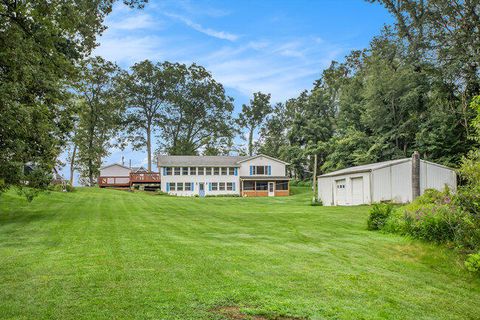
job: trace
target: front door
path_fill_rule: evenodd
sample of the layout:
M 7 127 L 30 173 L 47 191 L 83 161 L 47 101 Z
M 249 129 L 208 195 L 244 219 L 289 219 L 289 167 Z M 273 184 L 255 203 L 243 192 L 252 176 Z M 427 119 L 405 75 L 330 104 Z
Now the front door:
M 205 195 L 205 187 L 204 183 L 199 183 L 199 195 L 200 197 L 204 197 Z
M 268 196 L 274 196 L 274 182 L 269 182 L 268 185 Z

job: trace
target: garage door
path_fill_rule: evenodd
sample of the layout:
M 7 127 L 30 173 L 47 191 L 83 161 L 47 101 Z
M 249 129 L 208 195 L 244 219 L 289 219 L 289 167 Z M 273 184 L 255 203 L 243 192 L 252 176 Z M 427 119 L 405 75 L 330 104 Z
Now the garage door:
M 345 205 L 346 203 L 346 180 L 344 179 L 340 180 L 336 180 L 335 183 L 336 187 L 335 196 L 336 194 L 335 201 L 336 205 Z
M 352 178 L 351 183 L 352 181 L 352 204 L 355 205 L 363 204 L 364 202 L 364 197 L 363 178 L 361 177 L 357 178 Z

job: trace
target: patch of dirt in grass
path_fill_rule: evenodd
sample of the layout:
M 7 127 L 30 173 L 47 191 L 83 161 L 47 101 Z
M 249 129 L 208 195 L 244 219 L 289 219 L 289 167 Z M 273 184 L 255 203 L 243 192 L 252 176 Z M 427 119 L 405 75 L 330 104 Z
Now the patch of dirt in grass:
M 241 312 L 240 307 L 236 306 L 220 306 L 222 307 L 217 307 L 211 310 L 213 313 L 224 316 L 226 319 L 233 320 L 304 320 L 304 318 L 295 317 L 287 316 L 277 316 L 249 315 Z

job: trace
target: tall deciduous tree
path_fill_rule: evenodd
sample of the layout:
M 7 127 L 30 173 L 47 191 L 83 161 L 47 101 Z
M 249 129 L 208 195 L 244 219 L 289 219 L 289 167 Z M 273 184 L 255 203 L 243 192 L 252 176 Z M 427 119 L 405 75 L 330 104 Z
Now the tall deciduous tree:
M 215 146 L 217 149 L 232 139 L 233 135 L 233 126 L 231 114 L 233 110 L 233 99 L 227 96 L 222 85 L 213 79 L 212 75 L 204 68 L 195 64 L 188 66 L 183 64 L 166 62 L 162 64 L 166 77 L 170 81 L 168 98 L 169 102 L 162 110 L 158 125 L 160 129 L 160 145 L 164 151 L 173 154 L 193 155 L 201 152 L 202 148 Z
M 239 126 L 248 130 L 248 154 L 251 156 L 253 153 L 253 138 L 255 130 L 259 127 L 266 121 L 266 117 L 271 113 L 273 109 L 270 103 L 271 95 L 258 92 L 254 94 L 253 99 L 251 99 L 249 105 L 242 105 L 242 111 L 239 115 L 237 122 Z
M 95 37 L 104 30 L 103 21 L 106 15 L 110 13 L 115 0 L 99 0 L 55 1 L 31 0 L 27 1 L 5 0 L 0 2 L 0 162 L 0 191 L 12 185 L 18 185 L 25 180 L 23 167 L 25 163 L 32 162 L 46 173 L 51 172 L 70 129 L 68 103 L 69 95 L 68 88 L 77 75 L 77 64 L 95 48 Z M 123 2 L 133 7 L 143 6 L 144 0 L 129 0 Z
M 148 171 L 152 171 L 152 137 L 155 127 L 160 121 L 161 110 L 168 102 L 169 79 L 167 79 L 168 73 L 164 72 L 164 66 L 161 64 L 154 64 L 148 60 L 134 64 L 131 68 L 131 74 L 125 74 L 123 78 L 123 91 L 127 106 L 126 122 L 129 141 L 131 141 L 134 149 L 140 149 L 146 146 L 148 162 Z
M 78 147 L 77 163 L 80 170 L 81 178 L 87 181 L 90 186 L 94 185 L 102 162 L 102 158 L 107 155 L 114 142 L 115 135 L 121 128 L 123 112 L 124 112 L 124 103 L 118 93 L 118 78 L 121 70 L 114 64 L 105 60 L 100 57 L 94 57 L 87 60 L 82 70 L 82 80 L 77 83 L 77 90 L 79 97 L 79 120 L 76 132 L 75 141 Z

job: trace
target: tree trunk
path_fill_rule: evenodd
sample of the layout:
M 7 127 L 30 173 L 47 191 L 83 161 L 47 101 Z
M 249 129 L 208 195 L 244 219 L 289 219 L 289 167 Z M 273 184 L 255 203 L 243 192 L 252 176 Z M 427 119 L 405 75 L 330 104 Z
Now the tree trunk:
M 74 146 L 70 161 L 70 177 L 69 182 L 72 187 L 73 185 L 74 173 L 74 169 L 77 146 L 75 142 Z
M 151 150 L 151 125 L 149 122 L 147 125 L 146 132 L 147 138 L 146 142 L 148 162 L 148 169 L 147 167 L 148 172 L 151 172 L 152 163 Z
M 249 132 L 249 136 L 248 147 L 249 155 L 252 156 L 253 154 L 253 134 L 254 128 L 252 127 Z

